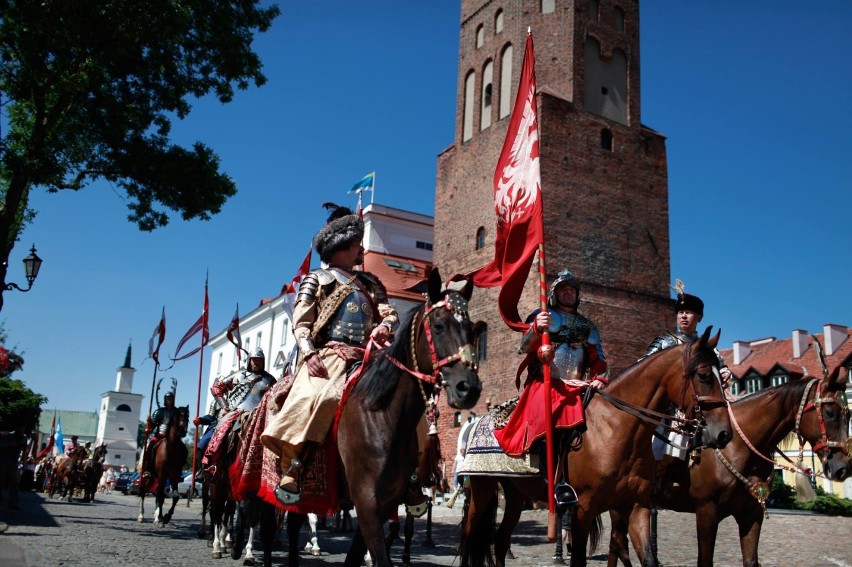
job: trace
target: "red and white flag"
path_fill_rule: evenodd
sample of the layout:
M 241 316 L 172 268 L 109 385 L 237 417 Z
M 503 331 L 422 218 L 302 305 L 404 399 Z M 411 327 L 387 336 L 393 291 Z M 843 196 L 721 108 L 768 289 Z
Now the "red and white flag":
M 47 444 L 35 457 L 36 462 L 40 461 L 44 457 L 51 453 L 54 446 L 55 440 L 54 438 L 56 429 L 56 413 L 54 413 L 51 429 L 50 435 Z
M 182 337 L 178 344 L 173 361 L 183 360 L 192 356 L 201 350 L 208 343 L 209 339 L 208 313 L 209 309 L 208 288 L 207 281 L 205 281 L 204 303 L 202 315 L 199 318 L 189 329 L 186 334 Z M 180 350 L 188 340 L 200 332 L 202 333 L 201 345 L 185 355 L 178 357 Z
M 282 289 L 282 295 L 285 294 L 295 293 L 296 287 L 301 281 L 303 277 L 309 273 L 312 254 L 312 250 L 310 247 L 309 250 L 292 281 L 284 286 Z
M 236 312 L 227 330 L 226 334 L 229 341 L 236 347 L 237 350 L 238 364 L 241 359 L 241 352 L 245 352 L 242 346 L 241 337 L 239 326 L 239 316 L 238 303 L 237 305 Z
M 149 341 L 149 348 L 148 357 L 154 360 L 155 364 L 159 364 L 159 350 L 165 338 L 166 332 L 166 327 L 165 310 L 163 306 L 161 319 L 154 331 L 153 335 Z
M 520 82 L 507 134 L 494 175 L 494 201 L 497 218 L 495 255 L 493 261 L 472 273 L 474 284 L 479 287 L 502 286 L 498 298 L 498 306 L 502 317 L 509 327 L 524 332 L 528 327 L 518 313 L 518 303 L 538 247 L 543 241 L 543 211 L 541 186 L 533 41 L 530 33 L 527 40 Z

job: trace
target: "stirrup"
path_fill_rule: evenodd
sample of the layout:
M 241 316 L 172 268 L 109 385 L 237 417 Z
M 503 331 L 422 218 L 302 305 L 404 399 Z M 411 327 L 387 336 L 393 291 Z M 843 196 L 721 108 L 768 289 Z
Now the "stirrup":
M 564 513 L 568 507 L 575 505 L 579 501 L 575 490 L 566 482 L 562 481 L 555 486 L 554 495 L 556 505 L 560 513 Z
M 288 506 L 296 504 L 301 500 L 301 492 L 295 493 L 289 492 L 285 490 L 279 486 L 277 486 L 274 491 L 274 494 L 277 500 L 283 505 Z

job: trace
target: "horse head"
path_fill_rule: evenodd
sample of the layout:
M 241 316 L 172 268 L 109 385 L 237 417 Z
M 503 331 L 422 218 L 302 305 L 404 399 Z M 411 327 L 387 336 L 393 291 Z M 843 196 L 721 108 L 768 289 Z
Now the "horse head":
M 811 444 L 823 467 L 823 472 L 827 478 L 840 482 L 852 475 L 852 462 L 849 457 L 852 452 L 852 439 L 849 435 L 849 427 L 850 413 L 845 392 L 849 373 L 839 365 L 831 374 L 807 387 L 797 417 L 796 432 L 800 442 L 806 441 Z
M 105 460 L 107 452 L 107 444 L 104 443 L 95 448 L 92 459 L 95 463 L 100 463 L 102 464 Z
M 732 438 L 732 428 L 727 403 L 724 396 L 719 365 L 719 357 L 715 348 L 719 340 L 720 330 L 711 338 L 712 325 L 706 329 L 701 337 L 696 341 L 685 345 L 683 371 L 684 384 L 679 398 L 672 398 L 685 413 L 687 418 L 692 420 L 696 424 L 695 439 L 695 447 L 705 446 L 713 448 L 723 448 Z
M 472 282 L 468 281 L 462 290 L 447 289 L 442 291 L 442 282 L 438 269 L 433 267 L 428 280 L 428 298 L 421 324 L 422 330 L 415 344 L 415 355 L 420 368 L 431 368 L 437 384 L 446 390 L 448 404 L 455 409 L 469 409 L 477 403 L 483 386 L 478 376 L 478 363 L 474 347 L 473 326 L 468 313 L 468 304 L 472 291 Z
M 174 431 L 178 438 L 182 438 L 187 434 L 190 414 L 188 405 L 186 406 L 181 406 L 174 409 L 176 410 L 172 415 L 169 425 L 170 431 Z

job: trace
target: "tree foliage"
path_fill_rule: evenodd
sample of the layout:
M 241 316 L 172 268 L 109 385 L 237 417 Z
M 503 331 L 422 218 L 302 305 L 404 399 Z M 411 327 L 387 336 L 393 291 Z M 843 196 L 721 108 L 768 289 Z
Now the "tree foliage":
M 0 262 L 6 261 L 24 223 L 33 216 L 28 207 L 29 191 L 37 186 L 51 192 L 82 189 L 96 179 L 105 179 L 125 192 L 130 219 L 146 232 L 168 224 L 170 211 L 185 219 L 210 219 L 237 190 L 231 177 L 219 170 L 219 158 L 212 149 L 197 141 L 190 149 L 173 144 L 169 138 L 172 120 L 185 118 L 191 110 L 191 100 L 211 94 L 224 104 L 232 100 L 236 90 L 265 84 L 260 58 L 251 49 L 255 33 L 267 31 L 279 13 L 277 6 L 263 8 L 254 0 L 102 0 L 82 3 L 59 0 L 0 0 L 0 102 L 9 131 L 0 133 Z M 5 282 L 5 264 L 0 265 L 0 284 Z
M 28 389 L 22 381 L 10 378 L 14 372 L 21 369 L 24 363 L 23 357 L 6 347 L 7 337 L 4 327 L 0 323 L 0 431 L 10 431 L 15 429 L 20 425 L 25 425 L 27 432 L 34 431 L 38 425 L 42 405 L 47 402 L 47 398 Z

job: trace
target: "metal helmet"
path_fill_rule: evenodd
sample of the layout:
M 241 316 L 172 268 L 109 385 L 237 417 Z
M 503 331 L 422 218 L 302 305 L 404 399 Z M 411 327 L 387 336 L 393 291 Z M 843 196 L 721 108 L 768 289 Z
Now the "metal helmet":
M 551 285 L 548 294 L 548 305 L 555 306 L 556 304 L 556 291 L 559 286 L 565 285 L 569 285 L 577 291 L 577 297 L 575 303 L 572 307 L 575 308 L 579 305 L 581 288 L 579 279 L 568 269 L 564 269 L 557 274 L 557 277 Z

